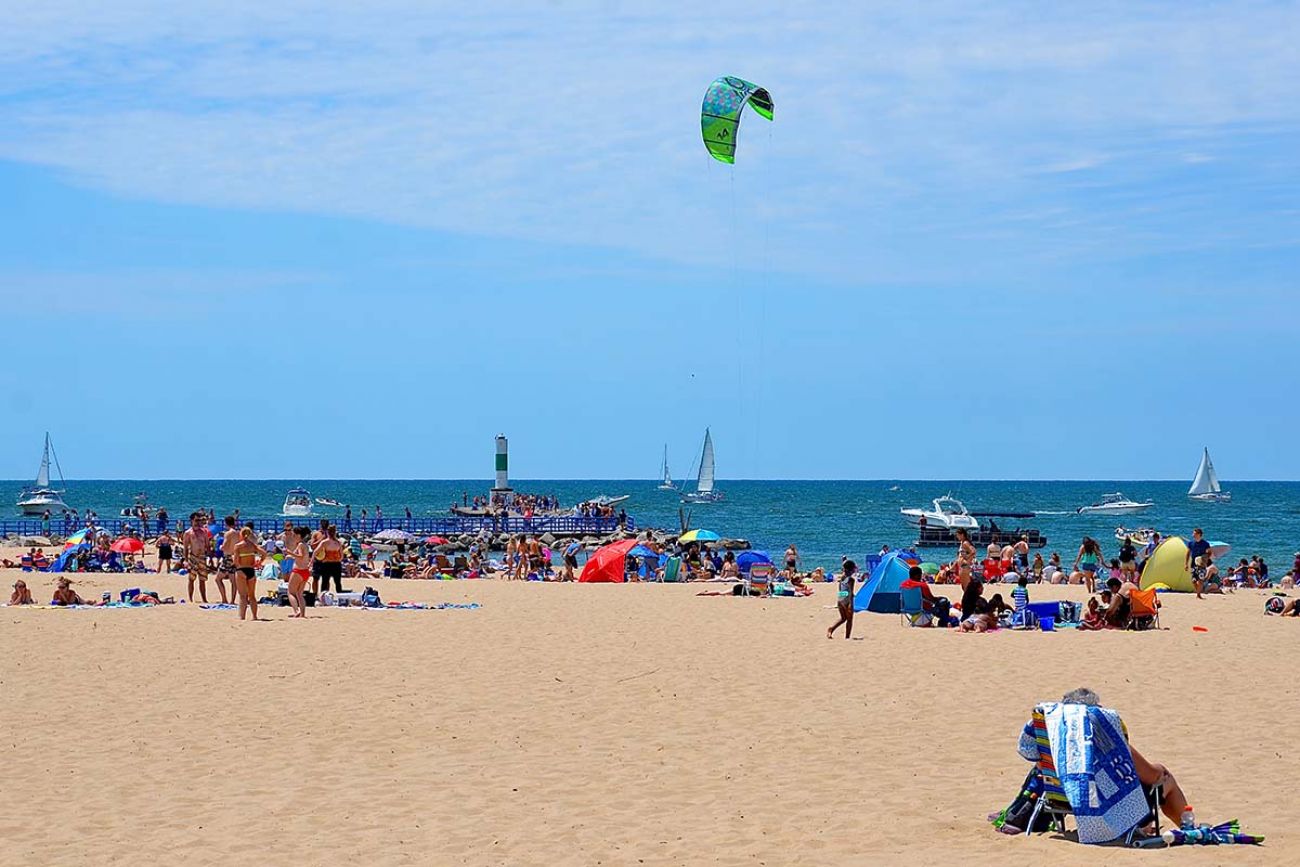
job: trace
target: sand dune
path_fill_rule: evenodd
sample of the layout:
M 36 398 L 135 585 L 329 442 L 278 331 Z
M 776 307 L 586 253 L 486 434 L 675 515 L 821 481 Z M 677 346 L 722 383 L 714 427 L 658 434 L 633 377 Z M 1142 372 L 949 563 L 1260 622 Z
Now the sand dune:
M 1011 839 L 990 831 L 982 816 L 1006 804 L 1028 767 L 1015 753 L 1016 736 L 1034 702 L 1087 683 L 1121 711 L 1144 753 L 1173 767 L 1202 819 L 1241 818 L 1249 830 L 1270 836 L 1266 848 L 1180 850 L 1179 863 L 1298 863 L 1300 843 L 1285 781 L 1293 775 L 1285 728 L 1300 707 L 1290 660 L 1300 623 L 1264 617 L 1258 593 L 1215 599 L 1167 598 L 1164 633 L 958 635 L 901 628 L 894 616 L 859 617 L 859 641 L 825 640 L 834 592 L 825 586 L 811 599 L 765 601 L 695 596 L 696 587 L 385 581 L 375 583 L 386 598 L 482 602 L 479 611 L 388 612 L 322 610 L 309 620 L 289 622 L 281 608 L 260 624 L 187 605 L 136 611 L 3 610 L 0 704 L 7 752 L 0 818 L 2 863 L 720 864 L 1021 863 L 1149 863 L 1176 855 L 1084 847 L 1050 836 Z M 142 584 L 180 596 L 183 578 L 147 578 Z M 127 586 L 116 577 L 80 585 L 84 594 Z M 48 598 L 47 576 L 29 576 L 39 598 Z M 1072 591 L 1039 587 L 1035 599 Z

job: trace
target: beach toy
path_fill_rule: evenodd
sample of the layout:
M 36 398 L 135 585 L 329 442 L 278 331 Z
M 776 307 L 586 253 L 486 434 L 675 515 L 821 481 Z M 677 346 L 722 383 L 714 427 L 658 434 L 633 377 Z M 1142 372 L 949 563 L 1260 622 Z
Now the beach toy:
M 1055 616 L 1039 616 L 1039 624 L 1041 631 L 1046 632 L 1055 631 Z
M 1146 589 L 1153 589 L 1159 592 L 1166 592 L 1171 590 L 1170 586 L 1163 582 L 1154 582 Z
M 1209 629 L 1203 626 L 1194 625 L 1192 628 L 1192 632 L 1208 633 Z

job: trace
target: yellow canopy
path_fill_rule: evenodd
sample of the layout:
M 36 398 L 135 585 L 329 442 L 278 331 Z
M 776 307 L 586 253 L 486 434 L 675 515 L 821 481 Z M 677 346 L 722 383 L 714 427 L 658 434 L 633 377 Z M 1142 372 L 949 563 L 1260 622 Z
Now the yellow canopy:
M 1157 583 L 1166 585 L 1172 592 L 1194 592 L 1190 569 L 1186 564 L 1188 547 L 1182 537 L 1172 536 L 1162 541 L 1144 567 L 1141 577 L 1141 589 L 1149 589 Z

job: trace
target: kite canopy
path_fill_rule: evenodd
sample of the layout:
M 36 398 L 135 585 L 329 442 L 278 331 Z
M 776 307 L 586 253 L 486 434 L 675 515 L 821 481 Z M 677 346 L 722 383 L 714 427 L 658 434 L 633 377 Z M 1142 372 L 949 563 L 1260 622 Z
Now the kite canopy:
M 729 76 L 723 76 L 713 81 L 705 93 L 701 110 L 701 127 L 704 144 L 714 158 L 725 163 L 734 164 L 740 117 L 746 105 L 759 115 L 769 121 L 773 120 L 774 104 L 768 91 L 747 80 Z

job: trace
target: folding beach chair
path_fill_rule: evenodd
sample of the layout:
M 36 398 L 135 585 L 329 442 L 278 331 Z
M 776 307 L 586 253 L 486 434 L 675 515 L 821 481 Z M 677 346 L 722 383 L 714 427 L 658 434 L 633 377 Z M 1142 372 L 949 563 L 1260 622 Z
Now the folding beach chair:
M 1065 819 L 1073 815 L 1073 809 L 1061 785 L 1052 756 L 1043 708 L 1040 704 L 1034 708 L 1031 720 L 1038 757 L 1036 765 L 1042 790 L 1026 827 L 1025 834 L 1031 834 L 1040 813 L 1047 816 L 1051 826 L 1061 833 L 1065 833 Z M 1143 790 L 1151 806 L 1151 816 L 1136 824 L 1124 837 L 1124 845 L 1131 845 L 1139 828 L 1153 820 L 1155 824 L 1155 835 L 1160 835 L 1160 802 L 1161 790 L 1159 784 L 1148 788 L 1143 785 Z
M 921 587 L 910 587 L 900 589 L 900 615 L 902 624 L 909 626 L 921 626 L 925 620 L 924 598 Z
M 1130 616 L 1128 628 L 1133 630 L 1160 629 L 1159 612 L 1160 603 L 1156 589 L 1141 590 L 1130 589 L 1129 593 L 1130 609 Z
M 675 583 L 679 581 L 679 577 L 681 565 L 681 558 L 673 556 L 668 558 L 665 563 L 662 581 Z
M 455 570 L 452 564 L 444 554 L 439 553 L 435 555 L 434 560 L 435 570 L 441 574 L 453 574 Z
M 1029 821 L 1026 825 L 1026 835 L 1031 833 L 1040 814 L 1046 814 L 1052 827 L 1063 833 L 1065 829 L 1065 819 L 1073 815 L 1072 807 L 1061 786 L 1052 756 L 1043 709 L 1041 705 L 1034 708 L 1031 719 L 1038 754 L 1037 767 L 1042 789 Z
M 742 582 L 742 595 L 753 595 L 756 590 L 758 594 L 770 593 L 773 571 L 773 566 L 769 564 L 753 564 L 750 568 L 748 575 Z

